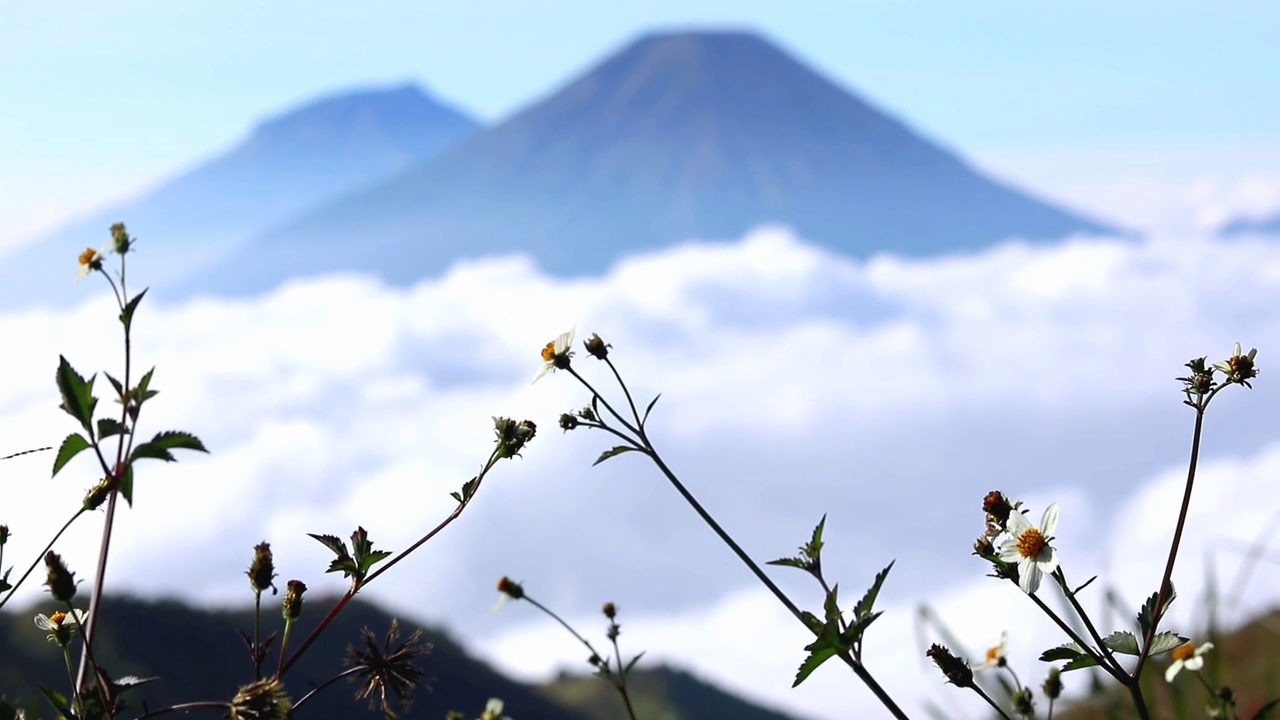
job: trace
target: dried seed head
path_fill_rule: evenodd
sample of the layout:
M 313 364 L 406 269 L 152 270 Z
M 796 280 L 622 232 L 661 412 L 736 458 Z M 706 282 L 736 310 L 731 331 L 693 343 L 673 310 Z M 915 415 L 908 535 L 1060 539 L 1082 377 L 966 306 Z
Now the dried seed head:
M 947 647 L 934 643 L 925 654 L 932 659 L 950 683 L 962 688 L 969 688 L 974 687 L 973 674 L 972 670 L 968 664 L 956 656 Z
M 272 677 L 260 680 L 240 688 L 232 700 L 228 714 L 229 720 L 286 720 L 292 711 L 292 702 L 279 679 Z
M 983 503 L 983 508 L 988 517 L 988 521 L 998 524 L 1001 529 L 1005 527 L 1010 513 L 1013 509 L 1012 505 L 1004 494 L 998 490 L 989 492 L 984 498 Z
M 76 585 L 73 574 L 66 566 L 58 554 L 48 550 L 44 558 L 47 570 L 46 585 L 54 599 L 60 602 L 69 602 L 76 594 Z
M 593 334 L 590 338 L 584 342 L 585 348 L 589 354 L 601 360 L 607 359 L 608 351 L 611 346 L 607 344 L 600 338 L 598 334 Z
M 1046 697 L 1052 700 L 1056 700 L 1061 694 L 1063 689 L 1063 685 L 1060 678 L 1061 672 L 1059 668 L 1054 667 L 1050 669 L 1046 678 L 1042 686 Z
M 300 617 L 303 607 L 303 595 L 307 589 L 305 583 L 299 580 L 290 580 L 287 584 L 286 594 L 283 599 L 282 604 L 282 613 L 284 618 L 288 621 L 296 620 Z
M 246 572 L 250 580 L 251 586 L 258 595 L 270 587 L 274 596 L 277 590 L 273 583 L 276 574 L 274 568 L 272 552 L 269 543 L 264 541 L 255 546 L 255 554 L 250 566 Z

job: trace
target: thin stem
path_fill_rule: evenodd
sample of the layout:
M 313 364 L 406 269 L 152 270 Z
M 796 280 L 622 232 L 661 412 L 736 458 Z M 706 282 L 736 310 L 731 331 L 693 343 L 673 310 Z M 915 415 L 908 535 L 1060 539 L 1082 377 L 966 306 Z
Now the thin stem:
M 643 425 L 643 421 L 638 412 L 630 392 L 613 363 L 606 356 L 604 359 L 624 393 L 633 416 L 637 424 L 637 427 Z
M 1128 677 L 1121 671 L 1106 664 L 1103 657 L 1082 638 L 1053 610 L 1034 594 L 1028 594 L 1029 598 L 1047 615 L 1086 653 L 1106 671 L 1116 679 L 1122 682 Z
M 230 702 L 222 701 L 198 701 L 174 705 L 153 711 L 148 711 L 133 720 L 145 720 L 174 712 L 186 712 L 197 709 L 211 709 L 228 710 L 231 706 Z
M 77 519 L 87 511 L 82 507 L 65 523 L 36 557 L 32 563 L 0 602 L 0 609 L 11 599 L 18 589 L 40 563 L 61 536 L 72 524 Z
M 596 657 L 601 657 L 595 649 L 588 640 L 587 640 L 557 614 L 549 609 L 526 594 L 521 599 L 525 600 L 556 621 L 580 642 Z
M 1125 672 L 1123 668 L 1103 640 L 1092 621 L 1079 602 L 1074 593 L 1070 588 L 1065 579 L 1065 574 L 1059 566 L 1053 574 L 1065 596 L 1078 616 L 1083 622 L 1100 651 L 1115 670 Z
M 261 591 L 255 587 L 255 613 L 254 636 L 254 642 L 252 650 L 255 667 L 255 681 L 260 680 L 263 655 L 260 650 L 261 601 Z
M 970 687 L 1002 717 L 1006 720 L 1013 720 L 982 688 L 975 684 Z
M 1142 651 L 1132 675 L 1135 680 L 1139 678 L 1146 661 L 1167 601 L 1171 590 L 1171 580 L 1190 504 L 1195 479 L 1202 436 L 1205 410 L 1209 401 L 1213 396 L 1212 391 L 1196 409 L 1196 413 L 1189 464 L 1182 502 L 1164 572 L 1158 592 L 1155 607 L 1151 622 L 1143 639 Z
M 294 712 L 312 697 L 322 690 L 341 679 L 357 673 L 365 668 L 358 666 L 354 666 L 336 675 L 317 686 L 313 687 L 309 692 L 292 705 Z
M 642 431 L 640 437 L 646 453 L 674 487 L 704 521 L 788 610 L 808 629 L 812 632 L 801 611 L 794 603 L 763 571 L 728 534 L 690 493 L 662 460 Z M 841 658 L 867 686 L 884 706 L 898 719 L 907 720 L 906 715 L 859 661 L 846 651 L 838 653 Z
M 285 666 L 285 660 L 287 648 L 294 620 L 286 615 L 279 653 L 279 662 L 276 674 L 277 679 L 282 676 Z M 336 615 L 337 610 L 346 602 L 342 602 L 330 614 L 325 620 L 331 620 L 331 616 Z M 346 600 L 354 593 L 354 588 L 343 598 Z
M 82 716 L 85 714 L 82 701 L 75 687 L 75 674 L 72 668 L 70 653 L 70 647 L 65 644 L 62 648 L 67 675 L 72 692 L 72 696 L 73 704 L 77 712 Z
M 624 703 L 628 716 L 632 720 L 637 720 L 636 714 L 632 704 L 626 684 L 626 673 L 623 665 L 621 653 L 617 641 L 617 631 L 615 626 L 611 632 L 611 642 L 614 648 L 614 655 L 617 663 L 618 671 L 618 679 L 615 685 Z
M 82 687 L 86 679 L 89 658 L 88 651 L 95 633 L 97 617 L 101 602 L 114 519 L 118 496 L 118 490 L 113 489 L 109 494 L 100 546 L 99 558 L 95 573 L 94 587 L 91 596 L 87 621 L 84 629 L 85 651 L 81 656 L 76 686 L 77 690 Z
M 114 703 L 109 695 L 109 689 L 100 666 L 92 655 L 87 636 L 82 633 L 84 653 L 88 660 L 89 666 L 93 669 L 99 696 L 102 701 L 104 710 L 112 719 L 116 715 Z M 71 602 L 67 600 L 65 604 L 70 617 L 76 617 L 76 611 Z M 79 696 L 79 688 L 75 693 Z
M 640 428 L 635 427 L 618 413 L 606 399 L 599 393 L 594 388 L 591 384 L 571 367 L 566 370 L 591 392 L 594 398 L 598 399 L 601 404 L 628 430 L 637 436 L 643 439 L 643 433 Z

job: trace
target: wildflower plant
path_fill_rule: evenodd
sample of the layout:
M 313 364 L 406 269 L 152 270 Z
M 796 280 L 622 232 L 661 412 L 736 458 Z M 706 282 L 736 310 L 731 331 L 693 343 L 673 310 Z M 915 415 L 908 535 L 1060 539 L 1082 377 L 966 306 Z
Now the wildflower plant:
M 36 615 L 33 622 L 63 654 L 68 675 L 68 692 L 42 687 L 39 694 L 62 719 L 95 720 L 123 718 L 131 708 L 123 695 L 157 678 L 112 677 L 94 653 L 111 539 L 121 505 L 133 506 L 136 471 L 142 461 L 176 461 L 178 451 L 208 452 L 197 436 L 185 431 L 162 431 L 144 439 L 140 425 L 143 407 L 158 395 L 154 367 L 138 375 L 133 352 L 134 319 L 147 290 L 130 295 L 126 259 L 137 243 L 121 223 L 110 227 L 111 239 L 101 250 L 88 249 L 78 257 L 77 281 L 100 273 L 113 291 L 123 332 L 123 370 L 119 377 L 103 371 L 117 407 L 111 414 L 99 407 L 97 374 L 84 377 L 65 356 L 60 358 L 55 376 L 63 410 L 78 427 L 58 445 L 51 472 L 55 477 L 83 455 L 92 457 L 98 479 L 76 501 L 68 519 L 17 579 L 11 582 L 13 567 L 5 565 L 4 549 L 12 532 L 7 524 L 0 525 L 0 607 L 5 605 L 43 563 L 46 588 L 57 610 Z M 269 541 L 257 543 L 246 573 L 255 603 L 253 634 L 241 631 L 249 659 L 245 682 L 231 698 L 188 702 L 133 714 L 133 720 L 214 708 L 233 720 L 264 720 L 297 717 L 314 696 L 343 678 L 359 683 L 355 698 L 366 700 L 389 720 L 398 718 L 427 678 L 414 663 L 432 648 L 417 630 L 401 640 L 399 622 L 393 621 L 381 643 L 366 628 L 358 645 L 349 647 L 346 667 L 295 700 L 288 687 L 288 673 L 359 592 L 453 523 L 474 500 L 487 476 L 500 461 L 518 457 L 537 432 L 533 421 L 494 417 L 495 444 L 479 471 L 451 495 L 457 504 L 451 513 L 399 553 L 377 547 L 363 526 L 351 532 L 349 542 L 327 532 L 310 534 L 334 555 L 324 572 L 341 573 L 349 582 L 348 588 L 301 641 L 294 642 L 293 631 L 304 611 L 307 583 L 298 578 L 285 582 L 277 629 L 264 635 L 262 597 L 268 591 L 277 595 L 277 571 Z M 92 575 L 87 609 L 77 607 L 82 582 L 55 549 L 67 529 L 93 511 L 105 513 L 98 562 Z M 23 712 L 0 699 L 0 718 L 22 717 Z M 492 701 L 484 717 L 504 718 L 500 701 Z M 5 456 L 1 460 L 53 448 L 39 448 Z M 80 651 L 78 670 L 71 656 Z M 274 668 L 268 670 L 271 654 L 275 654 Z

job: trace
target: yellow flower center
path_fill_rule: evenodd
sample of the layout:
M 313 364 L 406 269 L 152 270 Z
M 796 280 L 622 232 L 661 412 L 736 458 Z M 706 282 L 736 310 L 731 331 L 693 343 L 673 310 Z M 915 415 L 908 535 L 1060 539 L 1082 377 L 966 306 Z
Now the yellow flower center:
M 1189 642 L 1174 649 L 1171 654 L 1175 660 L 1182 660 L 1184 661 L 1194 656 L 1196 649 L 1196 645 Z
M 1019 554 L 1029 559 L 1038 557 L 1048 543 L 1044 535 L 1036 528 L 1029 528 L 1018 538 L 1017 547 Z
M 1000 658 L 1000 646 L 995 646 L 988 649 L 986 655 L 986 661 L 989 663 L 994 663 Z
M 552 362 L 556 354 L 555 351 L 555 342 L 553 341 L 548 343 L 543 349 L 541 353 L 542 359 L 548 363 Z
M 65 612 L 54 612 L 49 618 L 50 624 L 57 628 L 61 626 L 67 615 Z
M 92 248 L 87 248 L 79 257 L 79 263 L 82 265 L 91 265 L 98 257 L 98 252 Z

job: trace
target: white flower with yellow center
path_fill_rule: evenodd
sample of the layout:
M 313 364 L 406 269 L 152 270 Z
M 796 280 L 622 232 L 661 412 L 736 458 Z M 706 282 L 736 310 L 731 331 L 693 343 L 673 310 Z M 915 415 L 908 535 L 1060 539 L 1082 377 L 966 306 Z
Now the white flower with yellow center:
M 35 625 L 40 629 L 50 633 L 47 637 L 48 641 L 64 645 L 68 643 L 79 627 L 83 625 L 87 615 L 85 611 L 77 609 L 71 613 L 56 612 L 49 616 L 42 614 L 36 615 L 34 619 Z
M 481 716 L 481 720 L 512 720 L 508 716 L 502 715 L 504 704 L 502 700 L 497 698 L 492 698 L 488 700 L 485 709 Z
M 88 248 L 78 257 L 79 265 L 76 280 L 78 282 L 92 272 L 101 269 L 105 252 L 105 247 L 101 252 L 92 248 Z
M 558 336 L 554 341 L 550 342 L 543 348 L 541 355 L 544 362 L 544 366 L 539 374 L 534 378 L 534 382 L 555 369 L 569 368 L 569 360 L 572 355 L 571 348 L 576 328 L 572 328 L 568 331 Z
M 981 671 L 1004 665 L 1006 660 L 1006 653 L 1008 636 L 1007 632 L 1002 632 L 999 644 L 988 649 L 986 653 L 985 661 L 981 664 L 974 667 L 974 671 Z
M 1165 675 L 1166 681 L 1171 683 L 1179 672 L 1184 669 L 1191 671 L 1198 671 L 1203 667 L 1204 663 L 1203 655 L 1214 647 L 1210 641 L 1198 646 L 1189 642 L 1174 649 L 1171 654 L 1174 659 L 1173 663 L 1167 668 Z
M 1029 595 L 1036 591 L 1044 573 L 1051 573 L 1058 568 L 1057 551 L 1049 544 L 1058 525 L 1059 515 L 1058 505 L 1054 503 L 1045 510 L 1039 528 L 1033 526 L 1023 513 L 1018 511 L 1011 512 L 1006 523 L 1006 529 L 1011 537 L 1001 544 L 999 558 L 1006 563 L 1017 563 L 1019 572 L 1019 586 Z

